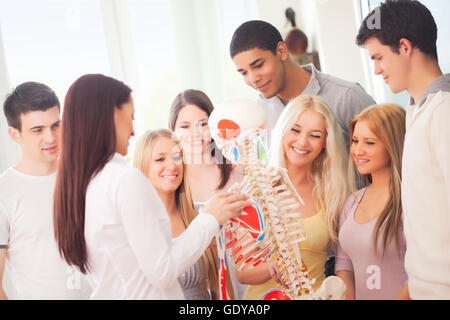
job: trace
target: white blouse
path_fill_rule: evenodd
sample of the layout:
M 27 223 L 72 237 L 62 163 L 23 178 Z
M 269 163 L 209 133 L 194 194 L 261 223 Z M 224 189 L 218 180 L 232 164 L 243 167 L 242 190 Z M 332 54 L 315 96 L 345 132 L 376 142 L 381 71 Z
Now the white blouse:
M 85 214 L 85 236 L 88 253 L 89 272 L 88 279 L 94 289 L 90 299 L 184 299 L 183 293 L 177 280 L 187 269 L 197 261 L 218 231 L 219 225 L 216 218 L 206 213 L 200 213 L 179 237 L 171 240 L 171 225 L 164 206 L 151 183 L 139 170 L 129 167 L 122 156 L 117 153 L 92 180 L 87 188 Z

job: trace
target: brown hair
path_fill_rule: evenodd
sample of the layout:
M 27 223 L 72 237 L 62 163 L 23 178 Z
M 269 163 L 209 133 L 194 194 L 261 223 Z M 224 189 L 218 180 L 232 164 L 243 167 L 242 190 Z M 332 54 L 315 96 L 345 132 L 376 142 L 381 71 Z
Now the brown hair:
M 175 98 L 172 104 L 169 117 L 169 128 L 173 131 L 175 130 L 175 126 L 180 110 L 188 105 L 193 105 L 197 106 L 202 110 L 206 112 L 209 117 L 214 108 L 213 104 L 206 94 L 200 90 L 188 89 L 178 94 Z M 221 173 L 221 180 L 217 188 L 219 190 L 225 187 L 230 177 L 233 168 L 232 164 L 226 163 L 226 159 L 217 147 L 213 139 L 212 140 L 210 146 L 211 156 L 215 158 Z
M 144 175 L 148 176 L 150 165 L 151 153 L 156 140 L 161 137 L 167 137 L 179 145 L 182 151 L 182 146 L 180 141 L 173 132 L 167 129 L 159 129 L 155 130 L 147 130 L 138 140 L 135 147 L 135 151 L 133 159 L 133 166 L 141 171 Z M 178 209 L 180 210 L 182 219 L 185 226 L 187 228 L 197 215 L 195 211 L 190 188 L 187 165 L 183 162 L 183 179 L 180 185 L 175 192 L 175 202 Z M 207 276 L 208 285 L 212 292 L 218 293 L 218 256 L 212 248 L 207 248 L 201 258 L 202 265 L 204 272 Z
M 389 155 L 391 171 L 390 176 L 390 193 L 388 202 L 376 222 L 373 243 L 375 250 L 377 249 L 377 240 L 383 228 L 382 240 L 383 253 L 389 240 L 394 238 L 398 249 L 399 247 L 400 238 L 399 229 L 402 223 L 401 181 L 401 171 L 402 157 L 406 127 L 405 126 L 405 117 L 406 113 L 403 108 L 395 104 L 378 104 L 365 109 L 352 120 L 349 131 L 350 145 L 352 144 L 352 138 L 357 121 L 365 121 L 373 132 L 381 141 L 384 145 Z M 349 161 L 349 183 L 355 184 L 355 167 L 354 162 L 351 158 Z M 371 174 L 361 176 L 363 186 L 368 186 L 371 182 Z
M 116 148 L 116 141 L 114 119 L 114 108 L 120 109 L 123 104 L 129 101 L 131 92 L 130 88 L 120 81 L 100 74 L 88 74 L 79 78 L 71 85 L 65 98 L 62 120 L 62 147 L 58 167 L 54 197 L 54 219 L 55 237 L 61 256 L 66 260 L 68 264 L 77 266 L 82 273 L 87 273 L 89 267 L 84 232 L 86 191 L 91 179 L 102 170 L 105 165 L 114 155 Z
M 60 109 L 60 103 L 58 98 L 53 90 L 44 84 L 36 82 L 26 82 L 17 86 L 6 98 L 4 104 L 4 112 L 8 125 L 20 131 L 22 130 L 21 115 L 34 111 L 45 111 L 56 106 Z

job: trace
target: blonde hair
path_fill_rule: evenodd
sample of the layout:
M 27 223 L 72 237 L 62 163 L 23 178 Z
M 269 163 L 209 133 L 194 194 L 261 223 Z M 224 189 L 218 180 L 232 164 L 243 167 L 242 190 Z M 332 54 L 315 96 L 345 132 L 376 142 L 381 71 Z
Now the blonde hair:
M 406 113 L 404 109 L 398 105 L 394 104 L 379 104 L 366 108 L 352 120 L 349 130 L 350 144 L 351 145 L 353 133 L 357 122 L 364 121 L 385 146 L 390 158 L 390 193 L 388 202 L 377 220 L 374 235 L 374 248 L 377 249 L 377 240 L 383 228 L 384 230 L 382 237 L 383 254 L 389 240 L 394 237 L 396 242 L 397 248 L 399 248 L 399 228 L 402 223 L 401 181 L 401 166 L 406 126 L 405 121 Z M 355 183 L 355 165 L 353 160 L 349 158 L 349 181 L 353 192 L 356 188 Z M 361 186 L 367 186 L 372 182 L 370 174 L 361 176 Z
M 136 144 L 133 160 L 133 166 L 138 169 L 147 176 L 150 168 L 151 153 L 156 140 L 162 137 L 168 138 L 175 142 L 180 148 L 182 151 L 182 144 L 176 135 L 171 131 L 167 129 L 159 129 L 155 130 L 148 130 L 139 138 Z M 182 219 L 186 228 L 195 218 L 197 214 L 195 210 L 190 189 L 187 165 L 183 162 L 183 178 L 180 185 L 175 192 L 175 200 L 177 207 L 180 211 Z M 211 291 L 218 292 L 218 260 L 217 255 L 212 248 L 208 248 L 204 253 L 201 258 L 203 269 L 208 276 L 208 285 Z
M 347 197 L 349 188 L 347 183 L 346 168 L 348 155 L 346 150 L 342 133 L 335 117 L 325 100 L 319 97 L 310 95 L 300 95 L 294 99 L 285 107 L 272 132 L 271 164 L 275 166 L 286 168 L 286 163 L 285 152 L 283 146 L 283 140 L 285 136 L 293 127 L 299 116 L 306 110 L 311 110 L 319 113 L 324 116 L 326 123 L 326 129 L 327 133 L 326 138 L 325 147 L 313 162 L 312 168 L 307 177 L 314 183 L 313 193 L 317 196 L 318 201 L 318 209 L 324 210 L 327 220 L 330 238 L 335 244 L 338 240 L 337 236 L 338 232 L 339 218 L 340 211 Z

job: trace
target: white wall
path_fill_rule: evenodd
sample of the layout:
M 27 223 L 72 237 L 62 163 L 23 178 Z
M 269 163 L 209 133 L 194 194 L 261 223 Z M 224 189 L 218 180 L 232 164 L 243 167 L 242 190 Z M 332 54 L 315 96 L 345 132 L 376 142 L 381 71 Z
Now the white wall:
M 252 18 L 257 19 L 254 0 L 182 0 L 170 0 L 170 4 L 176 51 L 177 62 L 182 88 L 191 88 L 200 89 L 207 93 L 214 104 L 219 104 L 225 100 L 244 97 L 257 99 L 253 89 L 246 86 L 228 54 L 230 40 L 234 31 L 241 23 Z
M 258 11 L 260 19 L 268 22 L 275 26 L 279 30 L 283 37 L 285 36 L 287 32 L 291 30 L 291 24 L 287 22 L 285 14 L 285 10 L 290 7 L 295 11 L 296 15 L 296 21 L 297 27 L 303 30 L 304 28 L 304 21 L 302 11 L 301 4 L 299 0 L 279 0 L 275 1 L 271 0 L 257 0 L 258 6 Z
M 305 33 L 313 37 L 313 42 L 318 50 L 322 71 L 346 80 L 360 83 L 366 90 L 371 91 L 371 87 L 364 69 L 365 63 L 361 50 L 355 43 L 355 39 L 359 26 L 359 17 L 355 16 L 359 9 L 359 1 L 349 0 L 299 0 L 301 4 L 302 12 L 305 22 Z
M 1 107 L 0 114 L 0 173 L 7 169 L 10 166 L 18 161 L 19 157 L 19 151 L 18 147 L 10 138 L 7 132 L 8 128 L 6 120 L 4 116 L 3 107 L 4 98 L 7 94 L 9 90 L 9 86 L 7 76 L 7 66 L 3 49 L 1 29 L 0 30 L 0 70 L 4 70 L 0 74 L 0 103 Z

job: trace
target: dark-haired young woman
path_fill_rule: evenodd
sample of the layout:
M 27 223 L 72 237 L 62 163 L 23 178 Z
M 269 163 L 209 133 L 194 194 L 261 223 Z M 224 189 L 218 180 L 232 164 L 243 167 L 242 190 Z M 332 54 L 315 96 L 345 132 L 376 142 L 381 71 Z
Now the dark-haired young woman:
M 163 204 L 148 179 L 138 170 L 127 165 L 123 157 L 127 152 L 129 138 L 134 135 L 133 123 L 134 107 L 130 88 L 118 80 L 98 74 L 83 75 L 72 84 L 66 96 L 62 122 L 62 150 L 56 184 L 54 210 L 55 235 L 61 254 L 69 264 L 79 267 L 80 271 L 87 274 L 93 288 L 92 299 L 184 299 L 183 294 L 176 278 L 197 261 L 209 244 L 221 225 L 230 218 L 239 215 L 240 209 L 250 204 L 245 195 L 222 194 L 214 198 L 179 237 L 171 240 L 171 226 Z
M 227 164 L 221 152 L 216 146 L 214 141 L 211 136 L 208 124 L 208 119 L 214 108 L 213 104 L 207 95 L 199 90 L 189 89 L 179 93 L 175 98 L 172 104 L 169 117 L 169 128 L 176 133 L 182 143 L 184 155 L 184 160 L 187 166 L 193 201 L 198 208 L 201 205 L 216 193 L 228 190 L 233 184 L 242 180 L 244 176 L 244 169 L 240 166 L 233 168 L 232 164 Z M 246 285 L 242 285 L 237 281 L 233 267 L 230 264 L 229 268 L 235 299 L 241 299 L 245 293 Z
M 216 192 L 222 190 L 226 190 L 233 184 L 243 178 L 244 173 L 241 167 L 233 168 L 232 164 L 225 163 L 225 159 L 219 149 L 215 147 L 215 143 L 212 139 L 208 125 L 208 120 L 210 115 L 214 108 L 212 103 L 206 94 L 199 90 L 188 89 L 182 92 L 177 95 L 172 104 L 169 119 L 169 127 L 181 140 L 184 152 L 184 158 L 188 168 L 192 194 L 193 198 L 195 202 L 202 202 L 208 200 Z

